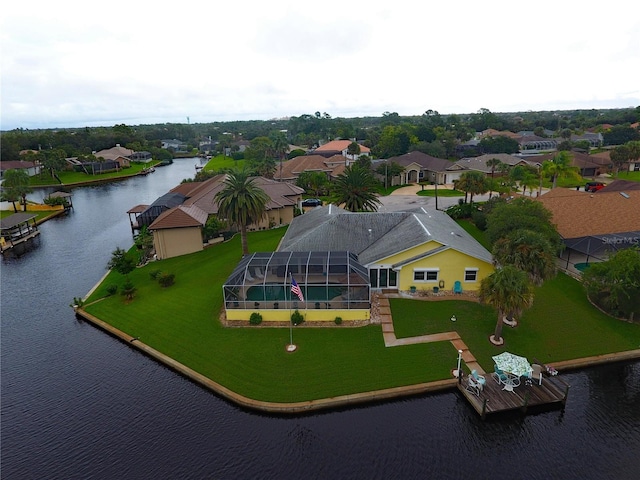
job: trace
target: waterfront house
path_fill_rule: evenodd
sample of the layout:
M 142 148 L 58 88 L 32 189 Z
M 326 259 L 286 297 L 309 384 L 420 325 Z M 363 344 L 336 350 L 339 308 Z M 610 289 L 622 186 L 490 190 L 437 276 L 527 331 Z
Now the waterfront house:
M 29 176 L 34 176 L 40 173 L 41 166 L 33 162 L 27 161 L 0 161 L 0 179 L 3 178 L 5 172 L 12 169 L 25 171 Z
M 146 225 L 153 235 L 157 259 L 164 259 L 202 250 L 205 245 L 202 230 L 208 219 L 218 214 L 218 206 L 215 200 L 216 194 L 224 188 L 225 175 L 221 174 L 201 182 L 186 182 L 179 185 L 166 194 L 160 197 L 150 205 L 138 205 L 127 212 L 130 216 L 135 214 L 135 220 L 131 220 L 132 228 L 140 228 Z M 304 190 L 291 184 L 261 177 L 254 177 L 254 183 L 267 194 L 266 215 L 258 222 L 247 227 L 248 231 L 261 230 L 289 224 L 294 217 L 294 209 L 300 204 Z
M 130 166 L 131 157 L 135 152 L 133 150 L 120 146 L 120 144 L 116 144 L 116 146 L 108 149 L 104 149 L 93 153 L 94 156 L 99 159 L 101 158 L 107 161 L 111 161 L 116 163 L 119 168 L 125 168 Z
M 332 205 L 316 208 L 297 218 L 292 222 L 279 247 L 278 251 L 348 251 L 356 254 L 359 262 L 368 269 L 372 289 L 383 289 L 399 291 L 410 290 L 411 285 L 418 290 L 451 289 L 456 281 L 460 281 L 465 290 L 477 291 L 481 280 L 493 271 L 491 254 L 444 212 L 437 210 L 418 209 L 414 211 L 383 213 L 376 212 L 362 213 L 353 213 Z
M 280 243 L 274 262 L 270 253 L 255 254 L 242 260 L 226 283 L 224 292 L 227 320 L 248 320 L 252 311 L 259 311 L 265 320 L 286 320 L 290 309 L 304 309 L 307 320 L 332 321 L 336 316 L 351 320 L 368 320 L 370 315 L 370 294 L 377 291 L 441 294 L 446 290 L 452 292 L 455 285 L 459 285 L 458 291 L 478 291 L 481 280 L 494 271 L 491 254 L 445 213 L 440 211 L 421 209 L 413 211 L 385 213 L 353 213 L 332 205 L 316 208 L 294 219 Z M 287 295 L 292 276 L 305 294 L 304 301 Z

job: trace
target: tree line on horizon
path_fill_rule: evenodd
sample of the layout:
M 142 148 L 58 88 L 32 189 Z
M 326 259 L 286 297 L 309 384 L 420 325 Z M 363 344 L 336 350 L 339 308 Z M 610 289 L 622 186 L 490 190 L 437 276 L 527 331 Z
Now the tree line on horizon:
M 272 138 L 279 133 L 283 133 L 286 143 L 311 148 L 332 139 L 356 139 L 360 144 L 370 148 L 374 158 L 388 158 L 416 150 L 441 158 L 455 158 L 456 146 L 472 138 L 476 132 L 491 129 L 513 131 L 531 131 L 540 136 L 552 135 L 566 139 L 570 135 L 606 125 L 614 126 L 602 131 L 606 145 L 618 145 L 631 141 L 640 140 L 640 132 L 629 125 L 640 121 L 640 106 L 632 108 L 500 113 L 494 113 L 485 108 L 470 114 L 443 114 L 431 109 L 418 116 L 402 116 L 394 112 L 385 112 L 379 117 L 334 118 L 330 114 L 317 112 L 283 119 L 182 124 L 172 123 L 135 126 L 120 124 L 109 127 L 91 127 L 29 130 L 20 128 L 0 133 L 0 158 L 5 161 L 18 160 L 22 150 L 43 151 L 57 149 L 66 157 L 90 156 L 93 152 L 112 147 L 117 144 L 136 150 L 160 151 L 164 139 L 178 139 L 186 144 L 188 151 L 198 151 L 201 143 L 214 143 L 218 151 L 228 151 L 241 140 L 252 142 L 261 138 Z M 515 153 L 518 143 L 504 136 L 484 140 L 479 153 Z

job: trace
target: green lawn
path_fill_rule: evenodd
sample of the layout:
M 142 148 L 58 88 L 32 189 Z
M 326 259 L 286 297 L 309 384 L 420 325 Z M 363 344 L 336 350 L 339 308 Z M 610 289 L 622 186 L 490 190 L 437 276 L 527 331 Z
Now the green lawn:
M 636 181 L 640 182 L 640 171 L 637 171 L 631 172 L 628 170 L 621 171 L 623 170 L 621 170 L 616 178 L 616 179 L 627 180 Z
M 492 248 L 483 231 L 480 230 L 474 223 L 469 220 L 465 219 L 461 219 L 456 221 L 461 227 L 475 239 L 485 248 L 490 252 Z
M 438 197 L 464 197 L 464 192 L 453 189 L 439 188 L 437 192 Z M 435 197 L 435 189 L 417 191 L 417 195 L 422 196 Z
M 217 171 L 223 169 L 242 169 L 245 164 L 245 160 L 234 160 L 232 157 L 220 155 L 211 158 L 203 168 L 206 171 Z
M 457 354 L 450 342 L 444 342 L 385 348 L 380 326 L 314 328 L 294 327 L 293 338 L 299 349 L 293 354 L 286 353 L 285 348 L 289 341 L 289 328 L 268 327 L 224 328 L 218 319 L 222 306 L 222 285 L 241 257 L 240 240 L 237 236 L 230 241 L 197 253 L 152 263 L 131 273 L 130 278 L 138 289 L 134 300 L 128 304 L 120 294 L 84 306 L 87 311 L 198 372 L 243 395 L 258 400 L 280 402 L 294 402 L 414 384 L 450 378 L 450 370 L 455 367 Z M 579 283 L 562 275 L 538 289 L 534 306 L 525 314 L 517 328 L 504 327 L 505 349 L 549 362 L 630 349 L 640 348 L 640 326 L 625 323 L 603 315 L 588 303 Z M 503 350 L 492 346 L 487 339 L 494 329 L 496 315 L 492 309 L 475 303 L 457 301 L 427 302 L 416 300 L 392 300 L 391 305 L 398 336 L 410 336 L 456 329 L 485 369 L 491 369 L 491 356 Z M 250 233 L 249 240 L 250 251 L 274 251 L 285 229 Z M 176 275 L 176 285 L 165 289 L 151 279 L 149 273 L 157 269 Z M 89 299 L 88 303 L 104 297 L 108 284 L 123 285 L 124 277 L 112 272 Z M 458 320 L 454 325 L 449 319 L 455 313 Z
M 515 329 L 504 325 L 503 332 L 505 343 L 503 348 L 494 347 L 488 340 L 495 328 L 497 316 L 493 308 L 473 302 L 450 301 L 430 302 L 421 302 L 417 300 L 391 299 L 390 303 L 397 337 L 407 337 L 456 330 L 479 362 L 487 371 L 491 371 L 493 364 L 491 357 L 506 350 L 545 362 L 556 362 L 640 348 L 640 325 L 616 320 L 600 312 L 588 302 L 582 286 L 578 281 L 564 274 L 560 274 L 537 289 L 533 307 L 526 311 Z M 457 321 L 453 323 L 450 318 L 455 313 Z
M 50 210 L 52 211 L 48 211 L 26 212 L 28 213 L 32 213 L 36 215 L 36 222 L 39 222 L 44 219 L 58 212 L 57 210 Z M 12 215 L 15 213 L 12 208 L 11 210 L 4 210 L 0 211 L 0 218 L 4 218 Z M 23 212 L 18 212 L 21 213 Z
M 113 179 L 124 178 L 137 174 L 142 170 L 158 163 L 157 161 L 149 164 L 135 163 L 131 163 L 131 166 L 123 169 L 117 172 L 111 172 L 93 175 L 82 172 L 70 171 L 64 171 L 56 173 L 64 185 L 70 185 L 91 182 L 96 182 Z M 57 179 L 51 176 L 50 172 L 44 172 L 38 175 L 30 177 L 30 186 L 39 186 L 60 185 Z

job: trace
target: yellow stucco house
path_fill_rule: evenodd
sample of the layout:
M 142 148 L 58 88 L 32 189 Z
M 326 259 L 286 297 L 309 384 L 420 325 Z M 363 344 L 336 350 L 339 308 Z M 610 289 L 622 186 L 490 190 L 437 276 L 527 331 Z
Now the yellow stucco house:
M 316 208 L 294 219 L 278 247 L 280 272 L 274 277 L 265 273 L 274 273 L 270 268 L 260 268 L 259 259 L 271 258 L 269 253 L 255 254 L 250 258 L 245 257 L 224 287 L 228 318 L 246 320 L 252 311 L 260 310 L 265 320 L 286 320 L 286 313 L 272 311 L 284 308 L 304 310 L 308 320 L 333 320 L 337 316 L 350 319 L 369 319 L 371 292 L 382 292 L 425 290 L 436 292 L 449 289 L 458 292 L 478 290 L 482 279 L 494 272 L 491 254 L 444 212 L 436 210 L 419 209 L 414 211 L 385 213 L 353 213 L 332 205 Z M 286 295 L 293 276 L 303 291 L 319 298 L 301 300 Z M 252 292 L 263 297 L 245 296 L 243 287 L 247 275 L 252 286 L 260 286 Z M 278 290 L 281 299 L 276 308 L 268 292 Z M 332 255 L 340 259 L 331 264 Z

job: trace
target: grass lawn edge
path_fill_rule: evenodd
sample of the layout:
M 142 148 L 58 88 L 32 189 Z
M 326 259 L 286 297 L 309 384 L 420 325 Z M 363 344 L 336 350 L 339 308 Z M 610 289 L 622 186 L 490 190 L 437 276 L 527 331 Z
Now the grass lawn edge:
M 136 338 L 114 327 L 78 307 L 76 315 L 124 342 L 189 379 L 228 400 L 242 407 L 269 413 L 289 413 L 293 414 L 362 404 L 455 389 L 457 382 L 457 378 L 445 379 L 429 382 L 365 392 L 360 392 L 332 397 L 296 402 L 271 402 L 252 399 L 236 392 L 220 384 L 213 379 L 199 373 L 140 341 Z M 610 363 L 640 360 L 640 349 L 628 351 L 606 354 L 591 357 L 548 363 L 556 369 L 569 370 L 590 367 Z

